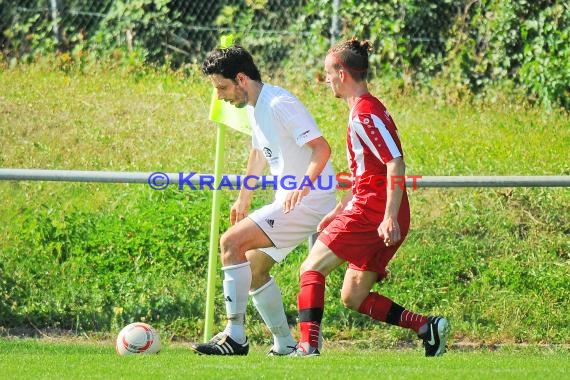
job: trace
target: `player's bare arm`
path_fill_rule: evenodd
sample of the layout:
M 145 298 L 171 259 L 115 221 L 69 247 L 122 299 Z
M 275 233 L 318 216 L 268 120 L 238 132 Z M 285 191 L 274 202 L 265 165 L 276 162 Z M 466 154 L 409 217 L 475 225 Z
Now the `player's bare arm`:
M 251 203 L 251 197 L 254 190 L 252 190 L 256 185 L 254 177 L 247 180 L 247 187 L 245 183 L 242 186 L 238 197 L 231 208 L 230 213 L 230 223 L 233 225 L 245 218 L 248 214 Z M 262 152 L 257 149 L 251 149 L 248 160 L 245 176 L 260 176 L 266 164 L 266 160 L 263 155 Z
M 378 229 L 379 236 L 384 238 L 384 243 L 388 246 L 393 245 L 400 241 L 401 237 L 399 224 L 397 220 L 400 206 L 403 194 L 403 190 L 401 185 L 396 179 L 402 178 L 405 174 L 405 164 L 402 157 L 398 157 L 386 163 L 387 169 L 387 200 L 384 218 Z
M 321 174 L 331 154 L 331 150 L 327 141 L 323 137 L 319 137 L 306 143 L 306 144 L 312 151 L 311 159 L 304 176 L 310 179 L 311 183 L 315 184 L 319 175 Z M 292 210 L 295 206 L 301 202 L 302 198 L 309 194 L 311 189 L 308 185 L 301 189 L 297 189 L 290 192 L 287 196 L 285 202 L 284 200 L 283 209 L 284 213 L 287 213 Z

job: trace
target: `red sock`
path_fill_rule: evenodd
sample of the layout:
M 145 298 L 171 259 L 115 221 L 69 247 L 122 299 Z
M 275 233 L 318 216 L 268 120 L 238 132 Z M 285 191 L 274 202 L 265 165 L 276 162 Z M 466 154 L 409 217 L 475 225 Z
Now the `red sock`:
M 363 314 L 368 315 L 374 319 L 380 321 L 387 322 L 387 317 L 390 310 L 393 304 L 393 301 L 384 296 L 377 293 L 370 293 L 364 300 L 361 304 L 358 311 Z
M 409 328 L 413 330 L 417 333 L 419 333 L 419 329 L 428 322 L 427 317 L 419 314 L 416 314 L 408 310 L 404 310 L 401 315 L 400 320 L 398 325 L 405 328 Z
M 363 314 L 368 315 L 374 319 L 405 328 L 409 328 L 418 333 L 420 327 L 427 323 L 427 317 L 413 313 L 405 309 L 401 306 L 395 303 L 390 299 L 377 293 L 370 293 L 364 300 L 360 306 L 358 311 Z
M 298 296 L 298 305 L 301 337 L 300 342 L 308 342 L 310 346 L 318 348 L 318 340 L 320 329 L 320 324 L 322 319 L 324 307 L 325 277 L 320 272 L 312 270 L 304 272 L 301 276 L 300 285 L 300 292 Z

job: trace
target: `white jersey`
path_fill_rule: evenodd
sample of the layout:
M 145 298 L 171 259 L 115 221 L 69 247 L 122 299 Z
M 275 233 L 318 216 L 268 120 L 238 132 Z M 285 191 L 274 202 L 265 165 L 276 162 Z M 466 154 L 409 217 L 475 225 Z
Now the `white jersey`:
M 311 159 L 312 151 L 305 143 L 322 136 L 320 131 L 311 115 L 301 102 L 293 95 L 284 89 L 273 85 L 264 84 L 257 100 L 255 107 L 248 105 L 247 110 L 252 130 L 252 143 L 253 147 L 262 151 L 268 162 L 272 176 L 278 178 L 278 188 L 275 199 L 281 199 L 292 189 L 284 189 L 281 185 L 284 177 L 293 176 L 298 187 L 303 181 Z M 314 188 L 308 195 L 312 196 L 334 193 L 336 185 L 335 174 L 330 161 L 328 161 L 317 182 L 313 184 Z M 293 180 L 288 177 L 283 181 L 288 188 Z

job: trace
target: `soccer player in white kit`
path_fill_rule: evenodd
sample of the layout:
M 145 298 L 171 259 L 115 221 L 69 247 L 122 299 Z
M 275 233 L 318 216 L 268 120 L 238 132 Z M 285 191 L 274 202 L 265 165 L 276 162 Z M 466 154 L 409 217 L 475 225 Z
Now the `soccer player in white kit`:
M 191 348 L 200 354 L 213 355 L 248 355 L 249 344 L 244 325 L 248 295 L 252 296 L 253 302 L 273 336 L 274 343 L 268 355 L 288 355 L 296 349 L 296 341 L 292 336 L 286 319 L 280 289 L 269 272 L 275 263 L 280 263 L 294 248 L 316 232 L 316 228 L 321 219 L 336 206 L 334 180 L 335 174 L 329 159 L 331 150 L 311 115 L 300 101 L 285 89 L 264 83 L 250 53 L 240 46 L 234 46 L 226 49 L 216 49 L 209 54 L 202 66 L 203 73 L 208 76 L 217 92 L 218 98 L 239 107 L 246 107 L 252 131 L 252 148 L 249 155 L 245 176 L 260 176 L 268 164 L 272 177 L 269 181 L 277 184 L 274 202 L 263 207 L 248 215 L 253 189 L 256 185 L 254 179 L 241 187 L 238 197 L 230 211 L 231 227 L 221 236 L 220 243 L 222 269 L 224 273 L 223 289 L 228 322 L 224 330 L 216 335 L 208 343 L 194 343 Z

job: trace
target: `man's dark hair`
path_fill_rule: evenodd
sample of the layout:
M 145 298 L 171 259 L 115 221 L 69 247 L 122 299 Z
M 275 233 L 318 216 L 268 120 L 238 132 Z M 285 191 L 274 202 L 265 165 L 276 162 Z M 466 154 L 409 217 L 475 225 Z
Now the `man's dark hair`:
M 244 73 L 251 79 L 257 81 L 261 81 L 261 76 L 259 71 L 253 60 L 252 56 L 247 50 L 240 46 L 233 46 L 231 47 L 222 49 L 218 48 L 209 53 L 202 65 L 202 72 L 206 75 L 218 74 L 227 79 L 235 80 L 238 73 Z

